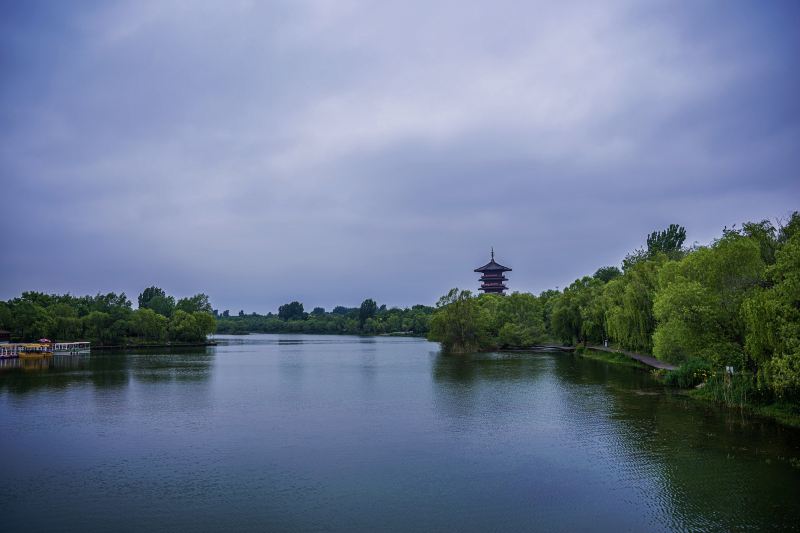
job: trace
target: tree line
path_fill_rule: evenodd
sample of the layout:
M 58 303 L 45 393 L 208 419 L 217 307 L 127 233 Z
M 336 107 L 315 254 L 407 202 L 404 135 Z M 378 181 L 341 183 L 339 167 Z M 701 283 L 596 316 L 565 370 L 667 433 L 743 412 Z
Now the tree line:
M 256 313 L 247 314 L 243 311 L 239 311 L 238 315 L 231 315 L 228 310 L 217 314 L 217 332 L 230 334 L 259 333 L 304 333 L 327 334 L 403 334 L 421 336 L 427 335 L 433 307 L 418 305 L 408 308 L 389 308 L 385 305 L 379 305 L 372 299 L 365 299 L 360 306 L 353 308 L 338 306 L 328 312 L 323 307 L 314 307 L 310 313 L 305 311 L 304 306 L 301 302 L 295 301 L 280 306 L 277 314 L 271 313 L 264 315 Z
M 183 342 L 192 343 L 204 341 L 208 334 L 215 332 L 216 324 L 207 294 L 200 294 L 177 300 L 158 287 L 149 287 L 138 296 L 138 309 L 134 310 L 131 302 L 125 294 L 108 293 L 91 296 L 80 296 L 49 294 L 38 292 L 23 292 L 21 296 L 7 301 L 0 301 L 0 329 L 8 330 L 15 341 L 33 341 L 43 338 L 66 341 L 87 340 L 97 345 L 152 344 L 167 342 Z
M 800 215 L 796 211 L 787 222 L 774 224 L 768 220 L 744 223 L 740 228 L 724 228 L 721 236 L 708 245 L 685 247 L 686 229 L 675 224 L 649 235 L 644 246 L 627 255 L 620 265 L 600 268 L 593 275 L 582 277 L 562 290 L 548 290 L 538 295 L 524 294 L 473 296 L 469 291 L 452 290 L 439 301 L 431 322 L 429 339 L 441 342 L 446 350 L 466 351 L 529 346 L 548 339 L 574 345 L 600 344 L 607 340 L 618 348 L 651 354 L 662 360 L 693 368 L 688 380 L 692 385 L 726 367 L 733 367 L 741 386 L 753 396 L 800 399 Z

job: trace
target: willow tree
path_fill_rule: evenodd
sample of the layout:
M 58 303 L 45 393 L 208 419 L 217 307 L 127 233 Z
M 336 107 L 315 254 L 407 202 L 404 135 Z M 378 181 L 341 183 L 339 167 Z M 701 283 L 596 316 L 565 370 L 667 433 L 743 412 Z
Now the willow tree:
M 439 300 L 430 323 L 429 340 L 441 342 L 444 351 L 459 353 L 465 353 L 479 350 L 485 341 L 485 336 L 477 302 L 470 291 L 454 288 Z
M 744 348 L 745 327 L 742 315 L 742 303 L 756 291 L 763 280 L 765 267 L 759 243 L 754 239 L 735 232 L 729 232 L 710 246 L 693 251 L 680 261 L 666 264 L 659 275 L 659 289 L 655 299 L 654 311 L 658 324 L 653 339 L 653 352 L 656 357 L 679 363 L 692 356 L 702 357 L 715 365 L 734 365 L 741 368 L 745 363 Z
M 626 269 L 624 275 L 608 282 L 604 288 L 604 294 L 606 301 L 605 322 L 606 330 L 610 339 L 625 349 L 650 353 L 652 349 L 652 337 L 656 324 L 653 312 L 653 302 L 658 280 L 658 274 L 667 257 L 660 255 L 653 259 L 638 262 Z
M 745 345 L 747 353 L 759 367 L 762 379 L 781 397 L 800 398 L 800 232 L 789 238 L 786 242 L 775 254 L 776 262 L 766 273 L 767 281 L 772 286 L 759 290 L 744 302 L 742 312 L 746 330 Z

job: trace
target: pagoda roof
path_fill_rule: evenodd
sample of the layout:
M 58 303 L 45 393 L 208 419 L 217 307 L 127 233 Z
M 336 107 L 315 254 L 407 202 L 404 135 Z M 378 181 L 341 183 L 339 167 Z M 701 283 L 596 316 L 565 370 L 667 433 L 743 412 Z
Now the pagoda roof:
M 474 270 L 474 272 L 500 272 L 511 271 L 512 269 L 495 262 L 493 249 L 492 249 L 490 262 L 483 266 Z
M 503 275 L 502 274 L 502 273 L 498 275 L 484 275 L 479 278 L 479 281 L 486 282 L 495 282 L 508 281 L 508 278 Z

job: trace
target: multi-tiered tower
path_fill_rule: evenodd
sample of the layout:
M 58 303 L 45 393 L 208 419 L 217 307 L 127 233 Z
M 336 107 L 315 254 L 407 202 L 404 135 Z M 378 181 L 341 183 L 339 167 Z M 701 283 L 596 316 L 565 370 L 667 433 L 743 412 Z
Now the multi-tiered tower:
M 480 289 L 486 293 L 504 294 L 504 291 L 509 288 L 503 283 L 509 280 L 504 276 L 504 272 L 511 271 L 512 269 L 496 263 L 494 259 L 494 252 L 492 247 L 491 254 L 491 261 L 487 264 L 473 271 L 482 273 L 480 280 L 482 283 Z

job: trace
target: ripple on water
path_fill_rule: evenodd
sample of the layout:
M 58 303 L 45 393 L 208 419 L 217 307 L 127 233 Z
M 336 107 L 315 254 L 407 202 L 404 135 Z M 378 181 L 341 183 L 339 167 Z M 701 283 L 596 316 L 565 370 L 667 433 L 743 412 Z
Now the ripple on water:
M 11 529 L 114 529 L 301 530 L 561 530 L 696 531 L 792 529 L 800 522 L 794 496 L 800 487 L 799 473 L 777 458 L 797 456 L 798 433 L 749 423 L 665 394 L 643 373 L 559 354 L 487 354 L 454 358 L 439 355 L 431 344 L 413 339 L 381 339 L 256 336 L 232 340 L 202 353 L 93 356 L 85 368 L 49 369 L 42 375 L 0 376 L 0 421 L 4 430 L 0 445 L 0 499 L 6 503 L 5 526 Z

